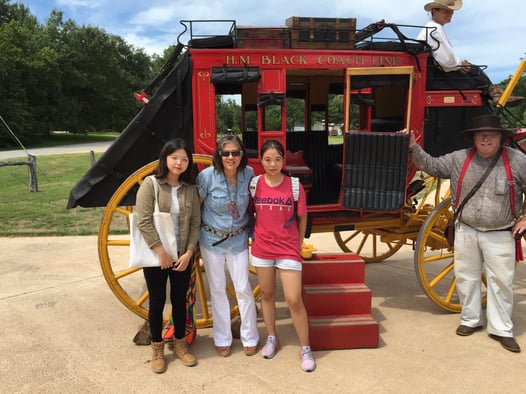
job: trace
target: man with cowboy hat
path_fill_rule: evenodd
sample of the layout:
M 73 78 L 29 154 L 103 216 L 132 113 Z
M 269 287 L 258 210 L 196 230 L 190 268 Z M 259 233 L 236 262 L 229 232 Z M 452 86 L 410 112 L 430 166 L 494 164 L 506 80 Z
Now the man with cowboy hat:
M 519 260 L 522 259 L 521 250 L 516 250 L 515 236 L 520 236 L 526 229 L 526 221 L 523 217 L 522 206 L 523 197 L 526 193 L 526 154 L 504 145 L 512 134 L 512 130 L 502 127 L 498 115 L 481 115 L 472 119 L 472 128 L 463 131 L 462 136 L 473 141 L 475 147 L 455 151 L 439 157 L 432 157 L 417 143 L 414 130 L 410 134 L 409 151 L 414 165 L 433 176 L 449 179 L 454 212 L 463 204 L 455 226 L 455 241 L 454 245 L 455 261 L 454 268 L 457 290 L 462 309 L 460 324 L 456 331 L 457 335 L 468 336 L 483 328 L 484 321 L 482 310 L 481 277 L 484 273 L 487 281 L 487 331 L 490 337 L 498 341 L 506 349 L 512 352 L 520 352 L 520 347 L 514 338 L 512 321 L 513 293 L 512 287 L 515 270 L 516 252 Z M 480 180 L 484 181 L 469 199 L 462 202 Z M 489 171 L 484 179 L 485 171 Z
M 445 30 L 444 25 L 451 22 L 453 14 L 462 7 L 462 0 L 438 0 L 424 4 L 424 10 L 431 13 L 431 19 L 420 32 L 416 39 L 420 41 L 425 41 L 429 46 L 432 52 L 432 56 L 440 66 L 444 72 L 459 72 L 465 76 L 472 78 L 477 88 L 483 90 L 484 95 L 488 96 L 495 105 L 500 98 L 503 92 L 500 86 L 493 84 L 489 78 L 480 67 L 472 64 L 466 60 L 461 60 L 455 54 L 452 47 Z M 509 96 L 507 103 L 508 106 L 514 106 L 520 104 L 525 98 L 517 96 Z

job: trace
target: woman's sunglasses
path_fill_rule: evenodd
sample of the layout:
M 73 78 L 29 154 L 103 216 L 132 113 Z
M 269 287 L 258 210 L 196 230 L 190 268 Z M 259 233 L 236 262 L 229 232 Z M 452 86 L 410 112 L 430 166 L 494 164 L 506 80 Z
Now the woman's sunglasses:
M 220 154 L 223 157 L 229 157 L 230 155 L 234 157 L 238 157 L 241 156 L 242 152 L 242 150 L 236 150 L 234 151 L 221 151 Z

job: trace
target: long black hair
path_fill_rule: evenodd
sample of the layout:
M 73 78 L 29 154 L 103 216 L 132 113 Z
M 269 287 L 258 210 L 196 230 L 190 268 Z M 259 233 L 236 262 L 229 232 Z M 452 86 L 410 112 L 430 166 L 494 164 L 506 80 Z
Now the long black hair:
M 246 153 L 246 149 L 243 143 L 240 138 L 235 135 L 226 135 L 220 139 L 217 143 L 217 147 L 213 155 L 213 165 L 216 170 L 220 172 L 224 172 L 224 168 L 222 162 L 221 154 L 222 150 L 227 143 L 232 143 L 236 145 L 241 152 L 241 157 L 240 164 L 238 168 L 238 172 L 242 170 L 248 165 L 248 157 Z
M 176 138 L 169 141 L 164 145 L 159 154 L 159 161 L 157 166 L 154 171 L 155 178 L 162 178 L 166 177 L 168 173 L 167 162 L 167 157 L 174 152 L 178 150 L 183 149 L 186 153 L 188 157 L 189 161 L 187 169 L 179 175 L 179 180 L 191 184 L 195 184 L 195 177 L 192 153 L 190 149 L 184 140 L 180 138 Z

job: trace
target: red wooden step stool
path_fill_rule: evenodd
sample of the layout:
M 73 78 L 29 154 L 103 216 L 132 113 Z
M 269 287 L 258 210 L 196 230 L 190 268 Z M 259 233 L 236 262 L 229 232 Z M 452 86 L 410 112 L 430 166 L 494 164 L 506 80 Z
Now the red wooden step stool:
M 365 270 L 365 263 L 358 255 L 350 253 L 343 254 L 315 254 L 311 260 L 304 260 L 302 276 L 303 288 L 303 297 L 309 318 L 310 342 L 312 350 L 322 350 L 378 347 L 379 339 L 379 328 L 371 313 L 371 307 L 372 295 L 370 289 L 364 284 Z
M 324 317 L 315 317 L 309 318 L 310 341 L 311 349 L 316 350 L 352 349 L 359 348 L 374 348 L 378 346 L 379 330 L 378 324 L 370 314 L 365 315 L 359 315 Z
M 309 285 L 304 285 L 303 290 L 303 297 L 307 310 L 309 316 L 339 315 L 343 312 L 350 315 L 361 314 L 371 314 L 371 308 L 372 294 L 369 288 L 363 283 L 354 284 Z

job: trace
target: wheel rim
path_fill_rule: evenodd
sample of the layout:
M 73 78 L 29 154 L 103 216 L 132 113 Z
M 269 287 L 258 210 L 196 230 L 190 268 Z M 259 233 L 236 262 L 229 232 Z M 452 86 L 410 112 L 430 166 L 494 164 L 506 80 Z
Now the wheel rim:
M 438 204 L 424 222 L 417 237 L 414 258 L 415 271 L 420 284 L 422 288 L 431 301 L 441 308 L 448 311 L 457 313 L 461 311 L 461 307 L 456 289 L 456 280 L 454 272 L 454 248 L 448 245 L 443 233 L 449 218 L 453 215 L 451 208 L 451 197 Z M 481 283 L 483 290 L 483 304 L 486 304 L 485 285 L 485 277 L 483 277 Z
M 99 230 L 98 241 L 99 260 L 104 277 L 110 288 L 117 298 L 131 311 L 144 319 L 148 319 L 148 294 L 141 268 L 128 269 L 129 251 L 129 227 L 128 215 L 133 211 L 131 206 L 121 207 L 120 203 L 130 190 L 139 186 L 145 177 L 151 174 L 157 165 L 157 160 L 144 166 L 132 174 L 119 186 L 107 204 Z M 194 308 L 194 312 L 199 309 L 199 318 L 195 318 L 197 328 L 210 327 L 213 321 L 209 310 L 207 287 L 204 283 L 203 267 L 199 260 L 199 253 L 195 259 L 198 263 L 196 271 L 196 303 L 200 308 Z M 194 164 L 209 166 L 213 163 L 211 156 L 203 155 L 193 155 Z M 232 301 L 231 316 L 238 315 L 238 308 L 234 293 L 229 284 L 226 292 L 231 295 Z M 254 286 L 254 295 L 259 298 L 259 286 Z M 165 321 L 169 319 L 169 307 L 165 308 Z M 256 274 L 252 268 L 251 273 Z
M 368 230 L 338 231 L 334 231 L 334 236 L 337 243 L 343 252 L 350 253 L 354 253 L 358 255 L 367 263 L 374 263 L 382 261 L 394 255 L 405 243 L 405 239 L 390 239 L 388 233 L 380 230 Z

